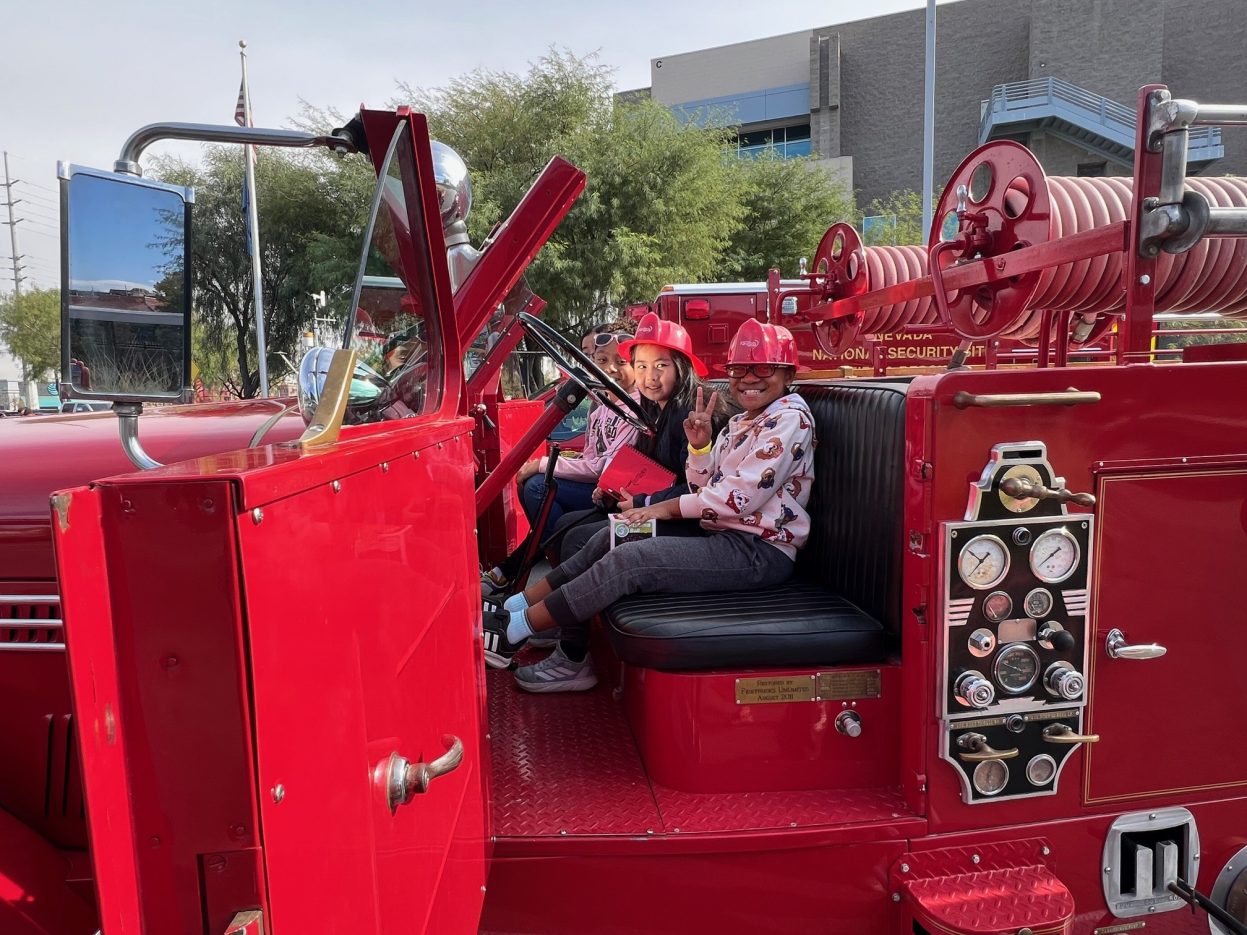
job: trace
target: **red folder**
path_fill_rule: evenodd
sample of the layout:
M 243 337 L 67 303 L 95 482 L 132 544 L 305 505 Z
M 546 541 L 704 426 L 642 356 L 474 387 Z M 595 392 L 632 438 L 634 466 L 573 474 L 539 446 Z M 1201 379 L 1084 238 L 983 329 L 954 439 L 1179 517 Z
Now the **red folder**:
M 598 486 L 617 499 L 622 498 L 621 489 L 634 496 L 653 493 L 671 486 L 676 478 L 672 472 L 631 446 L 624 446 L 617 451 L 599 479 Z

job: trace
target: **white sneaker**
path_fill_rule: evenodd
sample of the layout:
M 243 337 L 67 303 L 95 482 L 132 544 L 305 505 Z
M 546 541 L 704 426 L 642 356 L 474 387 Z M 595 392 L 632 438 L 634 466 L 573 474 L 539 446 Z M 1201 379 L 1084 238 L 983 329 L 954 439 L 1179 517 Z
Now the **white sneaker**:
M 582 691 L 593 688 L 598 682 L 589 655 L 582 662 L 575 662 L 567 658 L 557 646 L 551 655 L 538 663 L 519 667 L 514 674 L 518 686 L 525 691 L 539 693 Z

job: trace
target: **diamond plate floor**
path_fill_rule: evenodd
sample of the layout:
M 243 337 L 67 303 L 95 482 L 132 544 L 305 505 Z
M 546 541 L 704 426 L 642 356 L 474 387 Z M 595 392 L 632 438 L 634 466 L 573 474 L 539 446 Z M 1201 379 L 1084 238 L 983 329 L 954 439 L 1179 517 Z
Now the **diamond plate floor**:
M 707 794 L 682 792 L 650 783 L 620 704 L 605 683 L 588 692 L 533 696 L 516 689 L 511 672 L 492 670 L 488 673 L 489 709 L 492 744 L 494 835 L 505 838 L 687 834 L 861 825 L 914 818 L 898 789 L 836 790 Z M 520 658 L 522 663 L 541 658 L 535 651 Z

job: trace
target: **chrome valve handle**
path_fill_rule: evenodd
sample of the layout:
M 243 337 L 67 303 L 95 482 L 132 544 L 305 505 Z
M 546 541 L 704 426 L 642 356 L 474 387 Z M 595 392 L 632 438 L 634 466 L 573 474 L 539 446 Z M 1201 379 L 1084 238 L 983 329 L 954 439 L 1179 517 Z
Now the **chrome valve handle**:
M 1049 668 L 1044 678 L 1045 687 L 1053 694 L 1065 700 L 1075 700 L 1081 696 L 1085 688 L 1085 680 L 1081 673 L 1066 664 L 1056 663 Z
M 979 671 L 971 670 L 962 674 L 958 679 L 953 691 L 971 707 L 982 709 L 989 707 L 993 703 L 995 696 L 995 688 Z
M 1072 502 L 1080 506 L 1091 508 L 1096 504 L 1095 495 L 1088 493 L 1076 493 L 1064 488 L 1050 488 L 1041 484 L 1036 484 L 1019 477 L 1011 477 L 1001 481 L 1001 491 L 1016 499 L 1053 499 L 1061 503 Z
M 1157 658 L 1167 653 L 1167 648 L 1157 643 L 1131 645 L 1127 644 L 1124 633 L 1118 628 L 1114 628 L 1107 635 L 1105 649 L 1108 656 L 1113 659 L 1122 659 L 1141 660 Z
M 389 806 L 392 813 L 401 805 L 408 804 L 417 794 L 427 792 L 433 780 L 456 769 L 462 761 L 464 749 L 461 739 L 447 735 L 442 741 L 449 744 L 446 753 L 429 763 L 419 762 L 413 765 L 404 757 L 394 752 L 383 767 L 385 787 Z

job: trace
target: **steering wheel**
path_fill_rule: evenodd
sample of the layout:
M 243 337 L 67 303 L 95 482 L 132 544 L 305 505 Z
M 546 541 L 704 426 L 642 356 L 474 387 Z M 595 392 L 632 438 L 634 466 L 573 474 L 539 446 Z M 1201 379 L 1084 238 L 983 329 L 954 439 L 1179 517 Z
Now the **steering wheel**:
M 569 377 L 582 385 L 592 396 L 635 429 L 647 435 L 654 434 L 654 427 L 640 405 L 614 380 L 610 377 L 578 346 L 545 322 L 525 312 L 521 312 L 517 317 L 525 326 L 529 335 Z

